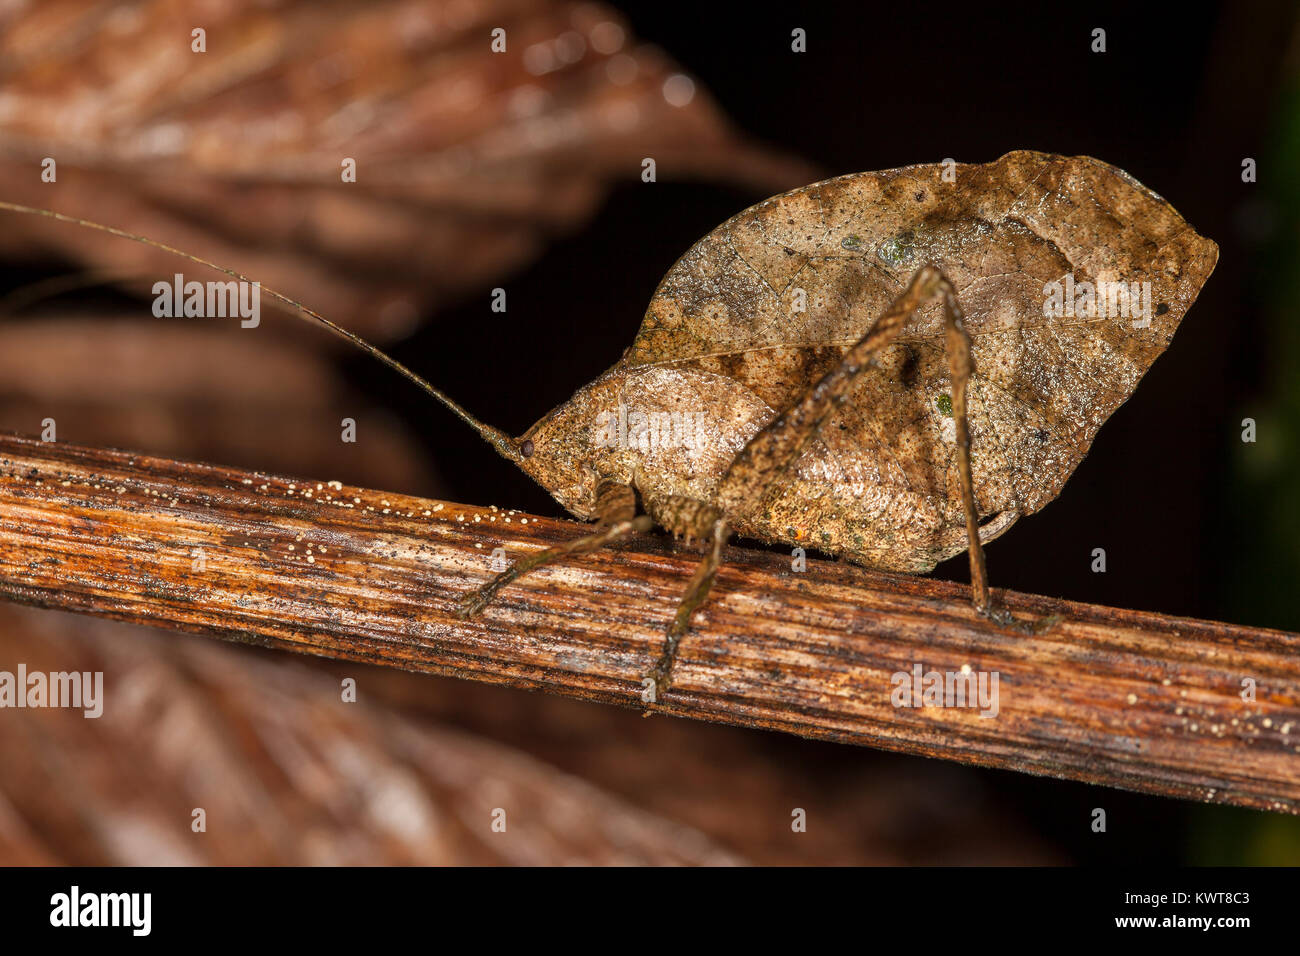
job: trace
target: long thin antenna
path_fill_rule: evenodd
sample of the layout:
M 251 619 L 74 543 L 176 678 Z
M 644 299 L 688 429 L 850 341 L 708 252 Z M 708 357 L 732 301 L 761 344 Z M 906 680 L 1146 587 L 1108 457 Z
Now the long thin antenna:
M 522 457 L 514 440 L 503 432 L 480 422 L 449 397 L 426 380 L 361 337 L 339 326 L 292 298 L 257 283 L 262 292 L 294 309 L 299 317 L 316 323 L 406 378 L 442 404 L 476 431 L 504 457 L 517 463 Z M 97 230 L 114 236 L 131 240 L 159 249 L 215 270 L 243 282 L 252 283 L 256 281 L 236 271 L 158 241 L 114 227 L 40 208 L 0 200 L 0 210 L 36 215 Z

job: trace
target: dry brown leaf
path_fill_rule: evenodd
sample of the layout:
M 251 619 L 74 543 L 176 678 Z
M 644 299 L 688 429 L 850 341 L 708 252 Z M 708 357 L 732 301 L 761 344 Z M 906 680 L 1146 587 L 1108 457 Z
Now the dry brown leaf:
M 659 50 L 639 43 L 619 16 L 600 4 L 525 0 L 397 0 L 359 5 L 346 3 L 150 0 L 115 4 L 81 1 L 0 7 L 0 170 L 6 198 L 112 224 L 224 264 L 300 300 L 316 303 L 334 319 L 371 337 L 403 333 L 422 310 L 486 285 L 531 260 L 550 237 L 583 223 L 613 181 L 637 182 L 643 157 L 653 157 L 663 178 L 707 176 L 772 190 L 810 179 L 808 166 L 753 147 L 735 133 L 705 93 Z M 36 220 L 5 223 L 0 245 L 9 255 L 30 254 L 34 244 L 119 274 L 154 280 L 177 271 L 176 261 L 155 250 Z M 191 29 L 207 30 L 207 53 L 191 52 Z M 57 159 L 57 183 L 42 183 L 40 162 Z M 341 182 L 343 158 L 357 160 L 357 182 Z M 491 29 L 506 30 L 506 53 L 491 52 Z
M 59 314 L 26 321 L 0 323 L 0 429 L 37 436 L 46 418 L 55 420 L 56 438 L 218 462 L 237 462 L 251 468 L 289 473 L 327 475 L 371 487 L 428 491 L 438 483 L 408 427 L 343 385 L 330 358 L 287 339 L 230 335 L 229 330 L 206 324 Z M 358 442 L 342 442 L 343 418 L 356 421 Z
M 103 716 L 88 719 L 77 709 L 5 709 L 0 745 L 0 864 L 127 865 L 623 864 L 735 864 L 743 861 L 695 829 L 664 819 L 515 750 L 469 734 L 429 725 L 366 702 L 364 679 L 358 703 L 342 703 L 340 683 L 296 662 L 105 621 L 6 606 L 0 609 L 0 670 L 19 660 L 31 671 L 103 671 L 105 684 Z M 206 832 L 191 830 L 196 807 L 206 813 Z M 504 833 L 491 827 L 498 807 L 506 811 Z

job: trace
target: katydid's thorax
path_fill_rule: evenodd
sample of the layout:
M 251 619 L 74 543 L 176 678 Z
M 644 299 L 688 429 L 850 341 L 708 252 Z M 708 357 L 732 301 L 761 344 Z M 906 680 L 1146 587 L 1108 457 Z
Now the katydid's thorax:
M 615 368 L 584 388 L 528 431 L 524 437 L 532 441 L 534 453 L 522 466 L 570 512 L 582 518 L 592 518 L 596 488 L 601 480 L 634 486 L 644 500 L 662 501 L 673 496 L 709 502 L 727 469 L 743 447 L 776 413 L 749 390 L 725 377 L 691 370 L 648 366 L 633 369 Z

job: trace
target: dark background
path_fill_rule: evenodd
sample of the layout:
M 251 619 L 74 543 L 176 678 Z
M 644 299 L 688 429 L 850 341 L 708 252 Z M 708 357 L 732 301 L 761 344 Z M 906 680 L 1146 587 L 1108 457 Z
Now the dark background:
M 1243 567 L 1267 552 L 1262 508 L 1253 510 L 1238 458 L 1257 449 L 1240 441 L 1242 417 L 1267 421 L 1287 377 L 1268 298 L 1278 285 L 1279 243 L 1296 229 L 1278 185 L 1296 172 L 1295 155 L 1282 150 L 1287 77 L 1294 76 L 1295 9 L 1289 4 L 1050 4 L 1017 11 L 980 4 L 847 4 L 779 13 L 744 5 L 616 2 L 641 37 L 664 46 L 709 89 L 742 130 L 823 166 L 826 176 L 935 161 L 988 162 L 1015 148 L 1094 156 L 1119 166 L 1168 199 L 1195 228 L 1220 244 L 1220 263 L 1165 354 L 1106 426 L 1058 500 L 990 547 L 988 561 L 994 586 L 1109 605 L 1273 627 L 1300 627 L 1292 601 L 1296 566 L 1267 561 L 1241 585 Z M 644 184 L 634 170 L 584 232 L 555 243 L 540 261 L 508 283 L 509 312 L 492 314 L 486 298 L 463 305 L 397 348 L 396 354 L 487 421 L 516 435 L 614 362 L 631 340 L 655 285 L 679 255 L 716 225 L 764 196 L 674 180 L 661 168 L 658 183 Z M 1300 834 L 1293 821 L 1219 807 L 1204 807 L 992 771 L 969 771 L 1080 861 L 1298 862 Z M 413 391 L 358 360 L 351 366 L 355 379 L 420 423 L 454 500 L 501 503 L 546 514 L 558 512 L 549 496 Z M 851 749 L 773 738 L 794 757 L 851 763 L 861 756 Z M 1083 823 L 1093 806 L 1107 807 L 1111 833 L 1098 838 Z M 790 52 L 790 29 L 807 30 L 807 54 Z M 942 577 L 964 578 L 964 556 L 938 568 Z M 1259 182 L 1242 183 L 1244 157 L 1259 161 Z M 1108 572 L 1091 573 L 1091 551 L 1106 548 Z M 887 757 L 880 772 L 905 772 L 911 758 Z M 1106 29 L 1107 52 L 1090 52 L 1095 27 Z

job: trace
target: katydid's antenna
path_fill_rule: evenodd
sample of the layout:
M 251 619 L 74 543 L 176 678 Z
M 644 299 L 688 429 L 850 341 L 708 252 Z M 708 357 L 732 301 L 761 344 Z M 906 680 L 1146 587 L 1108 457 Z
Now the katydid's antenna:
M 131 240 L 162 250 L 223 273 L 240 281 L 257 284 L 261 291 L 295 310 L 299 317 L 318 324 L 406 378 L 442 404 L 472 428 L 504 457 L 518 464 L 522 456 L 514 440 L 503 432 L 480 422 L 444 393 L 405 366 L 359 336 L 337 325 L 306 306 L 235 271 L 163 243 L 110 226 L 44 209 L 4 201 L 0 201 L 0 210 L 36 215 L 97 230 L 114 236 Z

